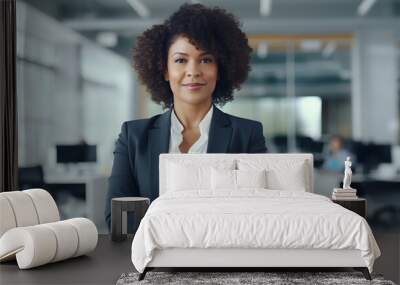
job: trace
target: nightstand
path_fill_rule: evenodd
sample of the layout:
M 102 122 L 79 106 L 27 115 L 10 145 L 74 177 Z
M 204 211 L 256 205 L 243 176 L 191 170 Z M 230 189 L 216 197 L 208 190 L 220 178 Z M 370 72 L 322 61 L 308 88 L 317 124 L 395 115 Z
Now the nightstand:
M 366 211 L 367 203 L 366 199 L 362 198 L 356 198 L 358 199 L 348 200 L 342 200 L 332 199 L 333 202 L 340 205 L 345 208 L 354 212 L 358 214 L 364 218 L 366 218 Z
M 135 222 L 134 233 L 135 233 L 150 204 L 150 199 L 142 197 L 120 197 L 118 198 L 112 198 L 111 203 L 111 235 L 112 241 L 122 241 L 126 240 L 127 236 L 126 232 L 127 230 L 127 212 L 133 212 L 135 216 Z

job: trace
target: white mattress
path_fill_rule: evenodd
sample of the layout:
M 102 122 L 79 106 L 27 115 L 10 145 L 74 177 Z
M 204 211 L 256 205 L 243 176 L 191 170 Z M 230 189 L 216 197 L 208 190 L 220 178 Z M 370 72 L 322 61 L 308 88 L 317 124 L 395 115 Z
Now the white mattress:
M 340 249 L 359 250 L 366 266 L 372 271 L 374 260 L 381 254 L 366 220 L 354 213 L 332 202 L 326 197 L 306 192 L 270 190 L 262 189 L 248 189 L 225 194 L 219 197 L 203 195 L 199 196 L 198 191 L 172 192 L 166 193 L 155 200 L 152 204 L 141 222 L 132 244 L 132 261 L 137 271 L 142 272 L 152 259 L 156 249 L 180 248 L 221 248 L 286 249 Z

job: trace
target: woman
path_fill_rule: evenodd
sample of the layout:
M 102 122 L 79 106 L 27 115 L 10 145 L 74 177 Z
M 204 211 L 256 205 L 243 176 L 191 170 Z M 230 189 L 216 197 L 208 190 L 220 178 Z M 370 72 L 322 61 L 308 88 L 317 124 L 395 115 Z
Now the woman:
M 238 21 L 230 14 L 219 8 L 208 8 L 199 4 L 190 5 L 186 4 L 161 25 L 155 25 L 138 38 L 133 54 L 134 66 L 141 80 L 147 87 L 154 101 L 170 109 L 166 112 L 148 119 L 124 122 L 114 152 L 114 161 L 106 204 L 106 222 L 110 223 L 110 201 L 112 197 L 133 196 L 147 197 L 153 200 L 158 197 L 158 163 L 160 153 L 264 153 L 266 149 L 261 123 L 236 117 L 223 113 L 214 104 L 223 104 L 233 99 L 233 90 L 239 87 L 248 75 L 251 49 L 244 33 L 240 30 Z

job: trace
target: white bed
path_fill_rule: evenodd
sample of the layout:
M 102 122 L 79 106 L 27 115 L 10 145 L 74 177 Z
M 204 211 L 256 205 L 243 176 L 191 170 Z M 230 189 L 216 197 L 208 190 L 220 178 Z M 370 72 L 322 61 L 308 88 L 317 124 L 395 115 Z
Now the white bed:
M 142 221 L 132 243 L 132 261 L 137 270 L 142 273 L 140 280 L 149 269 L 157 267 L 347 267 L 358 268 L 362 270 L 366 278 L 370 278 L 374 261 L 381 254 L 366 220 L 320 195 L 313 194 L 313 156 L 308 154 L 163 154 L 160 157 L 160 197 L 153 202 Z M 230 180 L 226 173 L 236 175 L 234 188 L 224 181 Z M 261 188 L 259 179 L 263 173 L 260 169 L 265 171 L 266 185 Z M 199 171 L 192 177 L 190 171 L 198 167 Z M 210 177 L 209 166 L 215 170 Z M 235 172 L 230 169 L 240 170 Z

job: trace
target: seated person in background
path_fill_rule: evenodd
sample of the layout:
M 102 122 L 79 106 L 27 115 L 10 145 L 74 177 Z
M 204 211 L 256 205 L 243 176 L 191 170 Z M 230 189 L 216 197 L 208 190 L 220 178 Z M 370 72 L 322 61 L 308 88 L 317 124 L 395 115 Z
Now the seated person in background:
M 325 170 L 342 173 L 344 170 L 344 162 L 349 155 L 351 158 L 351 153 L 343 147 L 343 138 L 337 135 L 335 135 L 331 137 L 328 148 L 328 152 L 325 158 L 324 162 L 321 169 Z

